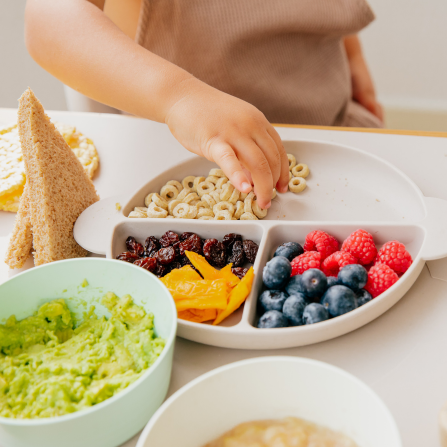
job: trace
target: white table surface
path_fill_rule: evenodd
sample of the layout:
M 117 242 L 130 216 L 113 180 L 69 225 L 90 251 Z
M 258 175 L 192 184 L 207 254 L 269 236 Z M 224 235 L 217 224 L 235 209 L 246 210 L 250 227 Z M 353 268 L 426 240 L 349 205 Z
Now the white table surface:
M 225 349 L 202 345 L 178 338 L 175 351 L 173 373 L 169 395 L 199 375 L 224 364 L 248 358 L 271 355 L 286 355 L 307 357 L 325 361 L 345 369 L 360 378 L 375 390 L 389 407 L 397 422 L 405 447 L 427 447 L 438 446 L 437 414 L 447 397 L 447 282 L 432 277 L 426 265 L 418 280 L 401 301 L 378 319 L 360 329 L 339 338 L 311 346 L 273 351 L 250 351 Z M 166 126 L 135 118 L 113 115 L 60 112 L 48 112 L 53 119 L 75 125 L 85 134 L 93 139 L 99 151 L 101 163 L 100 173 L 94 181 L 101 198 L 132 192 L 152 176 L 190 156 L 171 136 Z M 375 154 L 393 163 L 415 181 L 425 195 L 447 199 L 447 192 L 445 174 L 447 170 L 447 139 L 437 138 L 291 128 L 277 128 L 283 139 L 310 139 L 347 144 Z M 0 212 L 0 257 L 3 259 L 15 214 Z M 447 260 L 430 262 L 431 271 L 447 280 Z M 14 122 L 16 110 L 0 108 L 0 125 Z M 15 273 L 0 261 L 0 283 Z M 109 147 L 120 147 L 121 151 L 108 156 Z M 137 441 L 137 435 L 123 446 L 134 447 Z M 28 261 L 25 268 L 32 267 L 32 262 Z

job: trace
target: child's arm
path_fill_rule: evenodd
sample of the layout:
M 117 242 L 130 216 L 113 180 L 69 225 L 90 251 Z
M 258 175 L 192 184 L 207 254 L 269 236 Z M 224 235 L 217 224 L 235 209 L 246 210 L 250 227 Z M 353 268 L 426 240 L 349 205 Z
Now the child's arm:
M 145 118 L 166 123 L 177 140 L 189 150 L 219 164 L 236 188 L 243 192 L 249 192 L 251 188 L 251 175 L 260 207 L 265 208 L 270 206 L 272 190 L 275 185 L 279 192 L 286 192 L 289 178 L 288 160 L 279 136 L 261 112 L 252 105 L 209 86 L 175 65 L 141 47 L 128 37 L 111 22 L 102 11 L 106 0 L 28 0 L 25 19 L 26 45 L 31 55 L 40 65 L 67 85 L 98 101 Z
M 372 79 L 362 52 L 360 41 L 357 35 L 352 35 L 345 38 L 344 42 L 349 62 L 351 74 L 353 94 L 353 98 L 382 121 L 383 121 L 383 113 L 382 106 L 378 103 Z

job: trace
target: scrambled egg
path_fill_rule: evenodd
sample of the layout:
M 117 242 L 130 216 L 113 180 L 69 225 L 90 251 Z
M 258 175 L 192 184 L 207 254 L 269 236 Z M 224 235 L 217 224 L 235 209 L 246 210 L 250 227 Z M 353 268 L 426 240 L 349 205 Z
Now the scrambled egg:
M 0 128 L 0 210 L 14 212 L 18 212 L 19 201 L 22 194 L 26 179 L 17 124 L 8 127 Z M 93 141 L 86 137 L 73 126 L 59 123 L 54 123 L 56 127 L 81 163 L 89 177 L 91 179 L 99 164 L 99 159 L 97 151 Z

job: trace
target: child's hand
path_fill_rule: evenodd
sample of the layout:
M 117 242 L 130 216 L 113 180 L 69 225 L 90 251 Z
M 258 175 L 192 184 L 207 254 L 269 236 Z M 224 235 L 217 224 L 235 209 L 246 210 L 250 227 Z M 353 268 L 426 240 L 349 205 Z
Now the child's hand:
M 236 188 L 242 192 L 250 192 L 253 183 L 260 208 L 269 208 L 271 203 L 272 191 L 274 187 L 280 192 L 286 192 L 289 180 L 289 168 L 288 159 L 280 138 L 277 132 L 258 109 L 246 102 L 224 93 L 193 78 L 184 81 L 179 97 L 166 114 L 166 122 L 175 138 L 186 148 L 192 152 L 203 156 L 219 165 Z

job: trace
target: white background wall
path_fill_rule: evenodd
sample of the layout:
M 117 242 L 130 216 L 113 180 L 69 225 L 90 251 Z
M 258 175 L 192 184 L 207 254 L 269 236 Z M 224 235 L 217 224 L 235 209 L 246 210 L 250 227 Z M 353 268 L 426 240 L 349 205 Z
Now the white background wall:
M 372 71 L 380 98 L 387 110 L 388 126 L 440 130 L 447 130 L 447 0 L 370 0 L 370 4 L 376 13 L 377 20 L 361 33 L 364 49 Z M 31 86 L 47 109 L 66 110 L 66 105 L 62 85 L 37 65 L 27 54 L 23 38 L 23 15 L 25 0 L 0 0 L 0 107 L 16 107 L 17 99 L 27 87 Z

